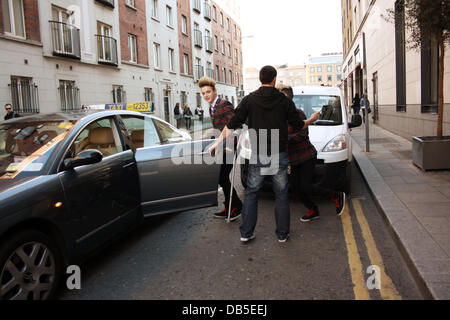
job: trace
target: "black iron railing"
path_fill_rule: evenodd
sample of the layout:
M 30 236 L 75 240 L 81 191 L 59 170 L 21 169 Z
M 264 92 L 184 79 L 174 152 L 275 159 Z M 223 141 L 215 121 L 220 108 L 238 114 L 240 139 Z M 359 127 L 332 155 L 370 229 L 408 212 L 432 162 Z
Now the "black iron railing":
M 107 36 L 99 35 L 94 35 L 97 37 L 98 53 L 98 62 L 104 64 L 109 64 L 117 66 L 118 65 L 117 46 L 117 40 L 111 37 Z
M 39 104 L 38 87 L 34 84 L 26 80 L 20 80 L 16 81 L 12 81 L 9 85 L 11 92 L 11 101 L 14 111 L 18 113 L 40 113 Z
M 53 54 L 55 55 L 66 56 L 80 59 L 81 55 L 80 46 L 80 30 L 74 26 L 62 22 L 54 21 L 49 21 L 51 28 L 53 47 Z

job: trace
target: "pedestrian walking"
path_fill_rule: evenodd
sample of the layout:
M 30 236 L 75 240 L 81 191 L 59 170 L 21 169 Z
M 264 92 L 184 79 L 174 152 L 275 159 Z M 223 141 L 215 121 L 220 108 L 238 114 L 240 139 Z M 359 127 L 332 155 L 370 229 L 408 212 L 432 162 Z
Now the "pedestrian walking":
M 359 114 L 360 110 L 360 100 L 359 93 L 356 93 L 352 102 L 352 107 L 354 115 L 355 114 Z
M 317 151 L 310 141 L 308 127 L 295 132 L 293 127 L 289 125 L 288 144 L 288 155 L 291 167 L 291 179 L 295 193 L 298 195 L 300 200 L 308 210 L 307 215 L 302 216 L 300 220 L 306 222 L 320 218 L 318 206 L 311 198 L 311 196 L 319 196 L 327 198 L 333 201 L 338 216 L 342 215 L 345 205 L 345 192 L 336 191 L 322 187 L 314 183 L 314 178 L 315 166 L 317 159 Z M 290 99 L 293 100 L 293 91 L 291 87 L 287 86 L 283 86 L 278 89 Z M 306 115 L 301 109 L 297 108 L 299 114 L 301 119 L 306 120 Z
M 183 112 L 183 116 L 185 120 L 186 128 L 189 131 L 191 127 L 192 120 L 192 116 L 193 116 L 192 112 L 189 107 L 187 103 L 184 105 Z
M 195 115 L 197 115 L 199 119 L 200 122 L 203 123 L 204 111 L 201 106 L 202 105 L 198 105 L 196 109 L 195 110 Z
M 7 114 L 4 116 L 4 120 L 7 120 L 15 118 L 20 117 L 20 115 L 14 111 L 13 110 L 12 105 L 9 103 L 8 103 L 4 105 L 5 110 Z
M 215 80 L 207 77 L 202 77 L 199 81 L 199 85 L 203 98 L 210 106 L 209 110 L 212 123 L 214 129 L 221 131 L 223 130 L 227 123 L 233 116 L 235 111 L 233 106 L 229 101 L 218 98 Z M 232 193 L 231 200 L 231 209 L 229 221 L 233 221 L 241 216 L 242 207 L 242 203 L 230 181 L 230 173 L 233 168 L 233 164 L 226 161 L 226 153 L 224 150 L 223 155 L 223 162 L 221 165 L 219 180 L 219 184 L 221 187 L 225 196 L 224 209 L 219 212 L 214 214 L 214 217 L 224 219 L 228 217 L 230 198 L 230 193 Z
M 178 128 L 180 128 L 180 125 L 182 117 L 183 117 L 181 108 L 180 107 L 180 103 L 177 102 L 174 108 L 174 118 L 176 119 L 177 127 Z
M 275 198 L 275 216 L 276 228 L 275 232 L 279 242 L 287 241 L 290 229 L 290 209 L 288 195 L 288 181 L 287 170 L 289 162 L 287 153 L 288 131 L 288 123 L 298 131 L 318 119 L 320 113 L 315 113 L 311 118 L 305 121 L 301 120 L 293 102 L 275 88 L 277 72 L 273 66 L 265 66 L 260 70 L 259 77 L 262 86 L 257 90 L 244 97 L 235 111 L 235 115 L 228 121 L 219 138 L 208 150 L 212 153 L 217 151 L 222 141 L 232 133 L 231 129 L 235 129 L 247 122 L 250 132 L 250 142 L 252 153 L 248 170 L 247 186 L 242 214 L 243 220 L 240 228 L 241 242 L 246 243 L 255 238 L 255 229 L 257 221 L 258 199 L 258 192 L 264 184 L 265 175 L 271 176 Z M 264 163 L 265 156 L 269 156 L 271 160 L 269 165 Z M 271 141 L 272 133 L 278 133 L 278 139 Z M 270 171 L 272 163 L 276 165 L 275 170 Z
M 363 121 L 365 124 L 366 116 L 366 112 L 367 114 L 367 119 L 368 117 L 368 113 L 370 113 L 371 112 L 370 107 L 370 102 L 367 97 L 367 93 L 364 93 L 363 96 L 360 101 L 360 104 L 363 116 Z

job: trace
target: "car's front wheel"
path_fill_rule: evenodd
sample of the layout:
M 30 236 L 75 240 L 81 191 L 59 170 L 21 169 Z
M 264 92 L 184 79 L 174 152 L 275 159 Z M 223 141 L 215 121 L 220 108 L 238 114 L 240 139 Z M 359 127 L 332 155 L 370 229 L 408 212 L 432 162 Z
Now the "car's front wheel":
M 0 300 L 46 300 L 53 297 L 57 288 L 61 274 L 61 256 L 59 250 L 46 235 L 40 232 L 32 230 L 24 230 L 14 235 L 1 244 L 0 251 Z

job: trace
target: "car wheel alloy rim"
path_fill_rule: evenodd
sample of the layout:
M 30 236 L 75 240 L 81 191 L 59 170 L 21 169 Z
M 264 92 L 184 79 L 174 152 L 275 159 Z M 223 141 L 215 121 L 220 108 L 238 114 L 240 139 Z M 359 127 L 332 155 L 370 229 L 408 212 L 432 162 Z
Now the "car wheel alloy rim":
M 2 267 L 0 277 L 0 300 L 39 300 L 48 298 L 54 284 L 56 272 L 54 255 L 46 245 L 38 242 L 30 242 L 20 246 L 11 254 Z

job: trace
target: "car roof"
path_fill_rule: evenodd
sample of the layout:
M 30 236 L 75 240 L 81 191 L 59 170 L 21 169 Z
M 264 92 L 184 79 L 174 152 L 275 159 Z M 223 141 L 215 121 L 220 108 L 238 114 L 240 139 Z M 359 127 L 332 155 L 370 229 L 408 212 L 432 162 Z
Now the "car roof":
M 19 123 L 24 121 L 28 122 L 41 121 L 78 121 L 85 118 L 90 118 L 90 119 L 104 116 L 121 114 L 124 115 L 144 115 L 141 113 L 132 111 L 120 110 L 110 110 L 92 109 L 90 110 L 79 110 L 65 111 L 49 113 L 41 113 L 15 118 L 5 121 L 0 122 L 1 123 Z
M 336 87 L 326 86 L 295 86 L 294 88 L 293 86 L 293 91 L 294 95 L 327 95 L 340 96 L 341 92 L 340 88 Z

